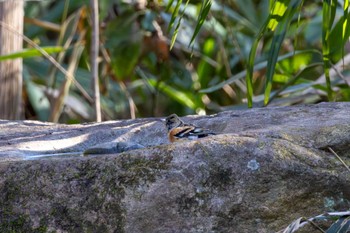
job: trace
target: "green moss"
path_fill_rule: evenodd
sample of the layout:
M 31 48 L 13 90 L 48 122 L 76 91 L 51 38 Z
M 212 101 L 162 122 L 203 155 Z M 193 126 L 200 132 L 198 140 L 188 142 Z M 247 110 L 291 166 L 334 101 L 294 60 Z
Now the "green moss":
M 153 155 L 151 158 L 147 157 L 137 157 L 133 155 L 126 155 L 122 158 L 120 166 L 122 170 L 126 171 L 125 173 L 121 172 L 118 177 L 118 181 L 121 185 L 126 186 L 136 186 L 140 184 L 149 183 L 155 182 L 157 175 L 163 170 L 167 170 L 172 159 L 172 156 L 157 155 Z
M 20 216 L 16 218 L 10 218 L 10 216 L 5 213 L 6 214 L 2 214 L 1 218 L 2 220 L 0 226 L 0 232 L 7 232 L 11 233 L 18 232 L 24 232 L 25 219 L 27 219 L 23 216 Z
M 12 207 L 12 203 L 17 202 L 19 198 L 18 194 L 21 193 L 20 185 L 21 186 L 20 179 L 18 183 L 14 181 L 15 177 L 11 177 L 6 180 L 2 190 L 0 190 L 3 196 L 0 200 L 0 232 L 7 232 L 11 233 L 20 232 L 35 232 L 36 229 L 32 229 L 30 225 L 29 216 L 20 214 L 13 211 Z
M 5 206 L 6 210 L 2 210 L 0 213 L 0 232 L 13 233 L 46 233 L 47 231 L 47 227 L 43 225 L 40 225 L 40 226 L 36 228 L 32 228 L 30 222 L 30 217 L 27 215 L 22 215 L 12 212 L 12 211 L 7 205 L 6 208 Z
M 208 187 L 220 190 L 225 190 L 225 188 L 229 186 L 234 185 L 233 174 L 232 169 L 230 168 L 225 168 L 213 165 L 209 172 L 209 175 L 207 179 L 204 183 L 203 186 L 208 186 Z
M 98 225 L 88 222 L 89 223 L 84 223 L 85 226 L 85 230 L 82 232 L 91 233 L 103 233 L 108 232 L 108 228 L 104 225 Z
M 45 226 L 40 226 L 34 230 L 36 231 L 34 232 L 40 233 L 44 233 L 48 232 L 47 227 Z
M 119 232 L 123 232 L 125 227 L 125 210 L 122 204 L 126 189 L 142 186 L 154 182 L 169 166 L 173 157 L 154 154 L 147 156 L 139 156 L 134 152 L 121 154 L 115 157 L 106 156 L 79 161 L 75 164 L 70 162 L 65 172 L 59 173 L 61 167 L 56 169 L 56 165 L 42 161 L 29 162 L 24 169 L 9 173 L 4 177 L 5 183 L 1 186 L 0 211 L 0 232 L 40 232 L 49 232 L 48 222 L 56 230 L 71 232 L 107 232 L 117 228 Z M 46 216 L 39 220 L 41 225 L 34 228 L 31 216 L 21 215 L 31 208 L 27 202 L 32 200 L 42 200 L 49 205 L 49 212 L 42 208 L 37 211 L 44 211 L 39 215 Z M 87 220 L 91 211 L 99 214 L 98 220 Z M 47 183 L 58 181 L 58 184 L 53 183 L 51 188 L 40 188 Z M 14 213 L 11 208 L 15 206 L 20 209 Z M 80 203 L 72 203 L 71 200 L 78 200 Z M 98 160 L 106 160 L 101 164 Z M 64 161 L 59 165 L 64 167 Z M 73 206 L 79 205 L 78 210 Z
M 176 199 L 176 201 L 178 208 L 178 212 L 184 214 L 185 216 L 189 216 L 193 215 L 193 212 L 197 212 L 200 204 L 198 199 L 195 196 L 191 197 L 187 197 L 186 195 L 182 195 L 182 196 Z
M 228 232 L 227 229 L 232 229 L 233 226 L 237 225 L 237 220 L 235 220 L 237 216 L 242 211 L 238 208 L 240 207 L 238 205 L 231 208 L 231 210 L 227 213 L 221 212 L 217 212 L 216 215 L 216 220 L 213 226 L 212 230 L 216 232 Z

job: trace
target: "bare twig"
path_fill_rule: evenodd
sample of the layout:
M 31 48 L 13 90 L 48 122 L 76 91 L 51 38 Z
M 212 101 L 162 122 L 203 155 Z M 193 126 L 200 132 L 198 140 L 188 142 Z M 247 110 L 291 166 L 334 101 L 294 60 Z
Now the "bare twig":
M 118 81 L 119 86 L 124 93 L 126 98 L 128 99 L 130 112 L 130 117 L 131 119 L 135 119 L 136 117 L 136 112 L 138 111 L 135 103 L 131 95 L 126 86 L 122 81 Z M 102 47 L 101 50 L 102 56 L 107 62 L 107 64 L 111 64 L 111 59 L 109 55 L 105 49 L 105 48 Z M 138 72 L 138 70 L 140 69 L 136 68 L 136 72 Z M 151 91 L 152 93 L 152 89 L 150 89 Z
M 291 223 L 288 227 L 283 230 L 278 231 L 277 233 L 291 233 L 295 232 L 299 229 L 303 227 L 308 224 L 311 224 L 319 230 L 319 231 L 324 232 L 326 232 L 318 226 L 315 222 L 316 221 L 323 221 L 326 219 L 331 220 L 338 219 L 341 217 L 350 215 L 350 211 L 345 211 L 343 212 L 329 212 L 313 217 L 307 219 L 303 217 L 297 219 Z
M 34 2 L 45 1 L 49 1 L 47 0 L 19 0 L 17 1 L 30 2 Z M 0 2 L 4 2 L 9 0 L 0 0 Z
M 339 66 L 332 64 L 331 64 L 333 69 L 335 70 L 336 74 L 346 82 L 349 87 L 350 85 L 350 80 L 343 75 L 339 69 L 340 66 L 338 65 Z M 343 71 L 345 68 L 344 59 L 342 59 L 343 63 L 343 66 L 341 67 Z
M 343 57 L 343 59 L 339 61 L 339 62 L 334 65 L 332 65 L 332 69 L 330 71 L 330 76 L 333 81 L 334 77 L 342 71 L 344 70 L 344 67 L 349 65 L 350 63 L 350 54 L 347 54 L 347 55 Z M 324 84 L 325 82 L 325 76 L 323 73 L 315 82 L 314 80 L 314 84 Z M 347 83 L 349 82 L 345 79 L 345 80 Z
M 334 152 L 332 148 L 328 147 L 329 151 L 335 155 L 338 159 L 346 168 L 350 173 L 350 169 L 348 165 Z
M 57 54 L 57 56 L 56 61 L 61 64 L 65 56 L 68 49 L 71 45 L 74 38 L 78 29 L 78 25 L 81 17 L 82 17 L 82 8 L 81 8 L 76 12 L 78 13 L 73 14 L 67 19 L 62 22 L 60 28 L 60 34 L 58 38 L 58 42 L 57 45 L 59 46 L 63 46 L 63 51 Z M 50 69 L 49 73 L 48 84 L 51 88 L 55 87 L 56 80 L 57 75 L 56 74 L 57 68 L 58 67 L 54 66 Z M 67 28 L 70 28 L 68 24 L 72 23 L 71 27 L 71 31 L 68 36 L 64 39 L 66 33 L 68 34 Z
M 57 32 L 60 32 L 61 28 L 61 26 L 57 24 L 51 22 L 45 21 L 38 19 L 26 17 L 24 17 L 24 23 L 32 24 L 45 29 Z
M 127 99 L 128 99 L 130 112 L 130 118 L 132 119 L 136 119 L 136 113 L 137 109 L 135 104 L 128 90 L 127 89 L 127 88 L 124 83 L 120 81 L 120 82 L 117 83 L 121 86 L 120 87 L 124 92 Z
M 304 220 L 310 223 L 310 224 L 318 230 L 323 233 L 326 233 L 324 230 L 311 220 L 307 219 Z
M 92 28 L 91 49 L 90 53 L 91 59 L 91 64 L 92 84 L 92 88 L 94 93 L 93 100 L 94 98 L 95 118 L 96 122 L 101 122 L 101 117 L 100 96 L 99 85 L 98 68 L 98 64 L 99 42 L 99 35 L 98 14 L 98 0 L 90 0 L 91 10 L 92 24 Z
M 64 74 L 67 79 L 71 79 L 71 80 L 77 88 L 82 94 L 89 102 L 92 102 L 92 99 L 82 86 L 76 81 L 73 74 L 71 74 L 66 70 L 51 56 L 43 49 L 34 42 L 27 37 L 21 33 L 19 32 L 11 26 L 5 23 L 0 21 L 0 25 L 13 33 L 22 37 L 24 41 L 25 41 L 30 45 L 35 48 L 47 59 L 54 65 Z
M 63 109 L 64 104 L 64 100 L 68 94 L 72 81 L 72 79 L 66 79 L 61 86 L 58 97 L 55 100 L 55 101 L 51 110 L 51 115 L 50 113 L 49 121 L 56 122 L 58 122 L 60 116 Z M 69 62 L 68 73 L 72 75 L 75 71 L 79 62 L 81 54 L 82 53 L 84 48 L 81 44 L 81 43 L 77 43 L 74 48 L 72 55 Z M 81 42 L 84 36 L 85 36 L 85 32 L 82 32 L 80 37 L 79 40 Z

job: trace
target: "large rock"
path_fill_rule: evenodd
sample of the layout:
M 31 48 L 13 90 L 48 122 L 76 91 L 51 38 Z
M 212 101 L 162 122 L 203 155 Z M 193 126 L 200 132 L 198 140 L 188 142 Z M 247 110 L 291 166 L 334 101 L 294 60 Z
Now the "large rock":
M 319 105 L 269 108 L 224 112 L 208 117 L 184 117 L 185 121 L 211 129 L 219 134 L 196 141 L 188 141 L 168 144 L 164 125 L 157 119 L 143 119 L 70 126 L 28 121 L 18 122 L 0 120 L 0 232 L 157 232 L 161 233 L 174 232 L 273 232 L 283 229 L 296 218 L 318 215 L 326 211 L 341 211 L 350 209 L 350 174 L 335 155 L 329 152 L 329 146 L 348 164 L 350 163 L 350 103 L 324 103 Z M 124 142 L 145 146 L 146 147 L 117 154 L 106 154 L 82 156 L 81 152 L 94 145 L 111 142 L 115 143 Z

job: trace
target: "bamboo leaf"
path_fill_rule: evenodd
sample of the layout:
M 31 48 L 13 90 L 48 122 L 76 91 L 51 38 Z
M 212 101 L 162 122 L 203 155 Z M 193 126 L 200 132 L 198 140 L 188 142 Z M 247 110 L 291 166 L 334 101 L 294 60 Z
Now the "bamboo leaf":
M 179 11 L 182 1 L 183 0 L 178 0 L 173 12 L 170 20 L 168 28 L 168 32 L 173 28 L 175 21 L 178 15 Z M 174 1 L 171 1 L 171 5 L 172 3 Z M 170 8 L 170 5 L 167 6 Z
M 334 224 L 333 223 L 329 229 L 327 229 L 326 233 L 345 233 L 349 230 L 350 222 L 350 217 L 348 216 L 341 216 Z
M 174 1 L 175 0 L 170 0 L 168 3 L 165 11 L 168 12 L 170 9 Z
M 137 41 L 131 41 L 131 40 L 126 44 L 122 44 L 112 50 L 112 52 L 113 58 L 111 62 L 113 71 L 114 71 L 117 77 L 121 80 L 131 75 L 133 71 L 137 64 L 139 57 L 141 53 L 141 46 L 139 42 Z
M 200 29 L 205 21 L 206 18 L 210 10 L 212 4 L 212 0 L 206 0 L 202 3 L 200 12 L 198 17 L 197 22 L 195 29 L 195 30 L 190 41 L 190 46 L 192 45 L 196 37 L 199 32 Z
M 171 40 L 170 46 L 170 50 L 172 49 L 175 43 L 178 33 L 181 23 L 182 17 L 183 19 L 184 14 L 189 2 L 189 0 L 187 0 L 185 5 L 182 11 L 175 28 Z M 171 19 L 169 24 L 168 31 L 172 28 L 175 20 L 178 14 L 178 12 L 181 4 L 181 2 L 179 6 L 177 5 Z M 176 11 L 176 15 L 174 16 L 175 11 Z M 180 0 L 178 3 L 179 4 Z
M 327 233 L 346 233 L 349 229 L 349 225 L 350 219 L 349 214 L 350 214 L 349 210 L 344 212 L 330 212 L 313 217 L 307 219 L 303 218 L 299 218 L 291 223 L 288 227 L 283 230 L 279 231 L 280 232 L 287 233 L 291 233 L 295 232 L 301 228 L 308 224 L 313 223 L 312 225 L 323 232 L 324 232 L 321 228 L 318 227 L 317 222 L 320 221 L 322 222 L 326 220 L 330 220 L 339 219 L 325 232 Z
M 221 13 L 227 17 L 230 21 L 231 22 L 236 24 L 237 25 L 242 25 L 243 28 L 251 33 L 252 33 L 256 34 L 259 28 L 257 25 L 252 22 L 251 22 L 246 18 L 241 15 L 237 12 L 230 8 L 224 5 L 217 2 L 213 2 L 211 9 L 212 12 L 218 12 L 219 14 Z
M 333 43 L 330 43 L 330 57 L 333 58 L 341 57 L 345 57 L 344 51 L 344 47 L 348 40 L 350 33 L 350 25 L 347 23 L 343 23 L 350 20 L 350 16 L 348 13 L 347 15 L 347 20 L 346 18 L 345 20 L 343 15 L 339 20 L 332 28 L 331 32 L 329 36 L 329 40 Z
M 287 31 L 295 13 L 300 5 L 300 0 L 296 0 L 291 2 L 281 19 L 277 26 L 276 32 L 273 38 L 268 58 L 267 70 L 265 86 L 264 101 L 264 105 L 266 106 L 268 104 L 272 87 L 273 76 L 274 74 L 275 68 L 277 61 L 279 52 Z
M 254 68 L 255 58 L 258 45 L 265 32 L 267 32 L 269 23 L 271 18 L 271 13 L 261 28 L 253 43 L 252 48 L 250 52 L 247 66 L 246 79 L 247 93 L 248 107 L 251 108 L 253 104 L 253 86 L 252 79 Z
M 313 84 L 313 82 L 307 83 L 303 82 L 302 84 L 293 85 L 299 78 L 300 80 L 301 75 L 303 72 L 314 68 L 318 66 L 322 66 L 324 64 L 320 63 L 313 63 L 305 67 L 301 70 L 284 85 L 278 90 L 274 92 L 272 96 L 269 99 L 269 103 L 280 94 L 283 92 L 284 94 L 288 93 L 286 92 L 291 93 L 299 91 L 300 91 L 312 86 Z
M 286 31 L 285 24 L 279 24 L 278 27 L 278 34 L 274 36 L 273 40 L 272 41 L 272 46 L 270 50 L 269 55 L 267 67 L 266 81 L 265 84 L 264 105 L 266 106 L 268 104 L 269 100 L 270 93 L 272 88 L 272 81 L 277 60 L 280 48 L 284 39 L 286 32 Z M 283 28 L 282 30 L 280 29 Z
M 199 81 L 202 87 L 206 87 L 208 83 L 212 78 L 215 74 L 214 71 L 215 71 L 214 67 L 209 64 L 208 62 L 203 59 L 198 65 L 197 73 L 198 75 Z M 212 57 L 215 52 L 215 41 L 213 38 L 209 38 L 204 42 L 203 49 L 203 55 L 210 57 Z
M 164 92 L 167 95 L 171 98 L 188 107 L 192 109 L 196 109 L 197 106 L 196 105 L 194 101 L 182 91 L 179 91 L 169 85 L 168 85 L 163 82 L 158 82 L 154 79 L 147 79 L 148 83 L 152 86 L 154 87 L 158 87 L 160 91 Z
M 344 0 L 344 10 L 342 26 L 342 44 L 344 45 L 346 42 L 348 37 L 348 33 L 346 32 L 350 31 L 348 29 L 348 19 L 349 11 L 348 13 L 349 5 L 349 0 Z M 342 46 L 342 57 L 344 57 L 344 46 Z
M 222 88 L 226 85 L 228 85 L 233 83 L 236 81 L 245 77 L 247 77 L 248 73 L 248 67 L 247 70 L 245 70 L 235 75 L 234 75 L 227 80 L 210 87 L 210 88 L 203 89 L 198 92 L 203 93 L 210 93 L 218 90 Z M 291 52 L 289 53 L 278 57 L 277 61 L 283 61 L 281 60 L 287 59 L 297 54 L 307 54 L 309 53 L 318 54 L 318 51 L 316 50 L 301 50 L 303 51 L 299 51 Z M 267 63 L 266 61 L 257 64 L 253 66 L 253 71 L 255 71 L 263 69 L 267 67 Z
M 324 71 L 326 79 L 326 83 L 328 99 L 331 101 L 333 100 L 332 94 L 333 95 L 331 86 L 330 75 L 330 65 L 331 67 L 330 60 L 330 40 L 329 40 L 331 29 L 333 23 L 334 17 L 334 13 L 336 6 L 334 2 L 334 0 L 324 0 L 323 3 L 323 13 L 322 34 L 322 51 L 323 53 Z
M 288 0 L 286 1 L 277 1 L 272 4 L 272 1 L 270 1 L 272 7 L 270 13 L 261 28 L 253 43 L 252 48 L 250 52 L 247 67 L 247 73 L 246 78 L 247 94 L 248 106 L 250 109 L 253 105 L 253 86 L 252 79 L 254 68 L 255 58 L 257 49 L 259 42 L 265 33 L 269 30 L 274 30 L 277 26 L 276 22 L 280 19 L 279 15 L 281 14 L 283 15 L 285 11 L 286 7 L 285 8 L 286 2 L 290 2 Z
M 244 1 L 237 1 L 235 2 L 239 8 L 242 12 L 245 17 L 241 17 L 244 18 L 246 20 L 248 19 L 250 23 L 254 25 L 258 24 L 257 20 L 258 18 L 256 17 L 258 9 L 257 9 L 252 0 L 246 0 Z
M 178 21 L 173 34 L 171 38 L 170 49 L 171 51 L 175 43 L 178 33 L 181 22 L 181 18 L 182 20 L 181 16 Z
M 271 29 L 269 30 L 274 31 L 284 15 L 285 15 L 289 1 L 290 0 L 281 0 L 275 2 L 270 13 L 270 17 L 271 15 L 268 25 L 268 29 Z
M 16 52 L 9 54 L 0 56 L 0 61 L 8 60 L 8 59 L 27 58 L 34 57 L 43 56 L 42 52 L 37 49 L 33 48 L 29 49 L 24 49 L 21 51 Z M 43 50 L 49 54 L 58 53 L 64 51 L 64 48 L 61 46 L 49 46 L 47 47 L 41 47 L 42 49 Z

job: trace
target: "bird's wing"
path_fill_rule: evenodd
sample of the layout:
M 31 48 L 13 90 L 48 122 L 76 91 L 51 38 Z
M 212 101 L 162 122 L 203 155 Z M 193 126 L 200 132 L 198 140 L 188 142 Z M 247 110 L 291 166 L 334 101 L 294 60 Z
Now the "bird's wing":
M 177 138 L 182 138 L 195 139 L 205 137 L 209 135 L 215 135 L 213 132 L 209 131 L 209 130 L 194 126 L 194 125 L 185 124 L 183 126 L 173 129 L 172 135 Z

